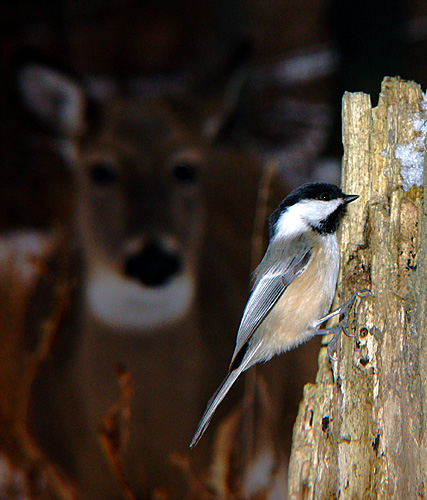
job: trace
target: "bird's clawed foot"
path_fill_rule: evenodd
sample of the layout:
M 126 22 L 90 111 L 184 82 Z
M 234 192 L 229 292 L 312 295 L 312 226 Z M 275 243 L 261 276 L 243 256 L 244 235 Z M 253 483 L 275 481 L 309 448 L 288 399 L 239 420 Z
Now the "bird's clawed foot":
M 372 295 L 371 291 L 367 289 L 360 289 L 353 293 L 350 299 L 348 300 L 342 305 L 318 321 L 317 326 L 319 326 L 326 321 L 337 315 L 343 316 L 339 324 L 333 327 L 326 329 L 317 331 L 316 335 L 333 334 L 332 338 L 327 345 L 327 350 L 330 360 L 336 361 L 337 359 L 333 354 L 337 352 L 335 346 L 341 332 L 341 331 L 348 337 L 354 338 L 356 336 L 349 333 L 348 328 L 348 319 L 350 308 L 351 310 L 357 297 L 362 298 L 368 295 Z

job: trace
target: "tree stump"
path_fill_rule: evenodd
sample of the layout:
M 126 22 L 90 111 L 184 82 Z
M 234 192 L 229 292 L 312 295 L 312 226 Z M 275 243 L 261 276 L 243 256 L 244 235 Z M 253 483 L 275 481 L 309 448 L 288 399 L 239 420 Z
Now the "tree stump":
M 336 360 L 330 360 L 324 345 L 319 355 L 319 367 L 316 383 L 307 385 L 294 429 L 292 451 L 289 469 L 289 499 L 408 499 L 424 498 L 427 467 L 427 396 L 427 345 L 426 341 L 427 307 L 426 203 L 423 186 L 426 173 L 424 166 L 427 113 L 427 100 L 417 84 L 387 77 L 383 82 L 378 106 L 372 109 L 369 96 L 361 93 L 345 93 L 343 101 L 343 137 L 344 149 L 342 187 L 344 192 L 361 196 L 350 206 L 341 230 L 341 269 L 336 304 L 342 303 L 356 290 L 367 287 L 373 294 L 358 300 L 349 317 L 349 331 L 355 338 L 342 335 L 337 345 Z

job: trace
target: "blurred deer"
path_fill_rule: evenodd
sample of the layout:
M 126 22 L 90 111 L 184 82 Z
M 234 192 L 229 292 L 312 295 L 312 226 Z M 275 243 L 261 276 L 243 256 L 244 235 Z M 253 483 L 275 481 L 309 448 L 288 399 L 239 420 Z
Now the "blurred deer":
M 49 457 L 68 473 L 85 499 L 119 498 L 125 482 L 138 498 L 148 498 L 154 488 L 169 487 L 175 496 L 181 489 L 179 473 L 169 462 L 170 453 L 185 451 L 216 378 L 211 375 L 225 370 L 248 287 L 250 242 L 261 164 L 253 157 L 232 151 L 215 143 L 234 105 L 241 74 L 233 71 L 228 84 L 221 85 L 208 97 L 201 95 L 182 96 L 178 99 L 154 98 L 111 98 L 94 106 L 84 85 L 66 73 L 48 65 L 30 60 L 21 64 L 18 70 L 19 90 L 26 107 L 54 137 L 73 173 L 76 182 L 75 225 L 76 241 L 82 256 L 81 290 L 53 350 L 34 385 L 30 413 L 30 427 Z M 116 478 L 100 443 L 100 422 L 109 414 L 111 427 L 103 431 L 125 476 L 121 484 Z M 132 377 L 120 394 L 118 383 L 127 372 Z M 128 403 L 114 407 L 126 391 Z M 121 366 L 119 381 L 115 370 Z

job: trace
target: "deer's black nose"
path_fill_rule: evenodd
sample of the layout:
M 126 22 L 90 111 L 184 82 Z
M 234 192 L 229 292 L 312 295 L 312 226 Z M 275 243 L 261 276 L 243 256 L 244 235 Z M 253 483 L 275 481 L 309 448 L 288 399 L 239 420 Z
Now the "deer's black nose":
M 158 241 L 154 240 L 146 243 L 139 252 L 128 256 L 125 263 L 125 272 L 127 276 L 138 280 L 145 285 L 150 286 L 160 286 L 166 283 L 176 274 L 181 270 L 181 260 L 179 254 L 163 247 Z

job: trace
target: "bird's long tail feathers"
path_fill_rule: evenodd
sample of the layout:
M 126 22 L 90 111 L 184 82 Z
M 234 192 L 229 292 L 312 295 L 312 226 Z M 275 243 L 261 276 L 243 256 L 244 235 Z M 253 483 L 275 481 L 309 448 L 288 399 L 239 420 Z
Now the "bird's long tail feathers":
M 190 444 L 190 448 L 193 448 L 198 442 L 207 428 L 217 408 L 241 373 L 253 364 L 252 360 L 257 351 L 260 346 L 258 348 L 253 350 L 250 354 L 246 354 L 240 365 L 238 367 L 228 374 L 210 400 L 207 405 L 205 412 L 200 421 L 197 429 Z

